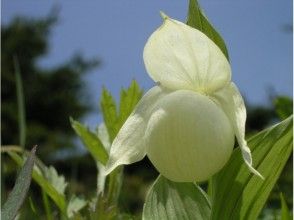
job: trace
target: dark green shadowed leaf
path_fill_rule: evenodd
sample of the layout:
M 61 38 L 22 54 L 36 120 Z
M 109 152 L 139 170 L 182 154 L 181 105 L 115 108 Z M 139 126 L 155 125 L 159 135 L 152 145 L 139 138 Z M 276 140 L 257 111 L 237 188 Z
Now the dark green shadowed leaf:
M 24 148 L 25 147 L 26 131 L 26 125 L 25 114 L 26 116 L 25 109 L 25 104 L 24 93 L 23 88 L 22 81 L 19 64 L 17 57 L 14 57 L 14 65 L 15 71 L 16 85 L 17 103 L 18 111 L 18 115 L 19 135 L 19 142 L 20 146 Z
M 212 178 L 212 220 L 227 219 L 256 219 L 267 200 L 269 195 L 280 175 L 282 170 L 291 154 L 293 145 L 293 131 L 292 127 L 293 123 L 292 116 L 282 122 L 259 133 L 248 140 L 248 144 L 252 152 L 253 162 L 254 167 L 262 174 L 265 179 L 264 180 L 250 173 L 241 156 L 240 148 L 235 149 L 229 161 L 221 171 Z
M 159 176 L 150 190 L 147 196 L 143 211 L 143 220 L 168 220 L 172 219 L 191 220 L 197 219 L 201 220 L 205 220 L 210 218 L 211 208 L 207 196 L 203 190 L 195 184 L 191 183 L 179 183 L 173 182 L 169 180 L 162 176 Z
M 96 134 L 90 131 L 90 130 L 80 123 L 70 118 L 70 121 L 72 126 L 76 133 L 81 139 L 84 145 L 88 150 L 94 158 L 96 161 L 100 162 L 104 165 L 105 165 L 108 159 L 108 154 L 106 150 L 100 140 Z
M 188 25 L 199 30 L 208 36 L 221 50 L 229 61 L 229 57 L 227 49 L 224 41 L 220 35 L 213 27 L 208 20 L 202 11 L 197 0 L 189 0 L 189 6 L 187 18 L 187 25 Z
M 279 96 L 281 97 L 277 97 L 274 101 L 275 110 L 277 114 L 282 120 L 287 118 L 288 117 L 292 114 L 293 114 L 293 100 L 291 98 L 284 96 Z
M 291 216 L 291 214 L 288 207 L 284 197 L 282 193 L 280 193 L 281 207 L 281 220 L 289 220 L 294 219 Z
M 30 155 L 23 166 L 16 180 L 15 185 L 3 207 L 2 211 L 1 212 L 1 219 L 4 220 L 10 220 L 14 219 L 17 214 L 18 211 L 22 205 L 24 201 L 30 185 L 31 181 L 32 173 L 34 165 L 35 157 L 36 147 L 34 147 L 31 152 Z

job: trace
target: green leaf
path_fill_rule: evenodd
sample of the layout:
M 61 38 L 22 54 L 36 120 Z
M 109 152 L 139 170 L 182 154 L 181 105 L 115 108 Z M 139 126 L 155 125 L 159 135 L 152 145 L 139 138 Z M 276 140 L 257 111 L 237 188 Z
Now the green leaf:
M 277 97 L 274 102 L 275 109 L 278 115 L 282 120 L 288 117 L 292 114 L 293 114 L 293 100 L 291 98 L 284 96 L 279 96 L 281 97 Z
M 143 211 L 143 220 L 150 220 L 181 219 L 205 219 L 205 220 L 210 218 L 211 209 L 210 204 L 206 195 L 204 191 L 198 186 L 192 183 L 179 183 L 173 182 L 169 180 L 162 176 L 159 176 L 150 190 L 147 196 Z
M 105 88 L 103 88 L 100 106 L 102 111 L 104 122 L 107 128 L 111 141 L 115 138 L 117 131 L 116 125 L 117 123 L 117 118 L 116 105 L 114 100 L 109 91 Z
M 21 77 L 19 63 L 17 58 L 15 55 L 14 60 L 15 75 L 16 81 L 16 90 L 17 98 L 18 116 L 18 120 L 20 140 L 20 146 L 24 148 L 25 147 L 26 131 L 26 123 L 25 114 L 26 116 L 25 109 L 25 103 L 23 87 L 22 83 L 22 79 Z
M 17 214 L 18 211 L 22 205 L 24 201 L 30 185 L 31 181 L 32 174 L 35 158 L 36 147 L 34 147 L 31 152 L 30 156 L 28 157 L 19 174 L 16 180 L 15 185 L 3 207 L 2 211 L 1 212 L 1 219 L 6 220 L 13 220 Z
M 292 116 L 282 122 L 259 133 L 248 140 L 248 144 L 251 150 L 255 168 L 266 178 L 263 180 L 249 172 L 249 171 L 242 158 L 240 148 L 235 149 L 229 161 L 221 171 L 212 178 L 212 219 L 257 219 L 258 216 L 266 201 L 290 155 L 291 155 L 293 144 L 293 131 L 292 126 L 293 122 Z
M 71 120 L 70 118 L 71 124 L 76 133 L 81 139 L 84 145 L 88 150 L 94 158 L 95 160 L 100 162 L 104 165 L 105 165 L 108 159 L 108 154 L 100 140 L 96 134 L 92 132 L 87 128 L 83 125 L 77 121 L 76 121 L 71 118 Z
M 282 193 L 280 193 L 281 207 L 281 220 L 289 220 L 294 219 L 291 216 L 291 214 L 289 210 L 286 202 L 284 197 Z
M 189 0 L 189 6 L 187 18 L 187 25 L 188 25 L 199 30 L 205 34 L 220 48 L 223 53 L 227 58 L 229 61 L 229 57 L 227 49 L 224 41 L 220 35 L 213 27 L 208 20 L 202 11 L 199 4 L 197 0 Z
M 74 195 L 73 195 L 70 200 L 67 207 L 67 216 L 70 218 L 74 217 L 79 211 L 87 205 L 87 202 L 83 199 Z
M 66 214 L 66 200 L 64 194 L 62 194 L 54 187 L 59 187 L 57 186 L 53 186 L 48 179 L 47 180 L 45 176 L 43 173 L 41 168 L 35 165 L 34 168 L 32 175 L 33 180 L 39 185 L 54 202 L 61 211 L 62 213 Z M 24 159 L 16 153 L 11 151 L 6 153 L 20 166 L 22 165 Z
M 131 113 L 140 99 L 141 99 L 143 92 L 135 80 L 133 80 L 130 85 L 128 89 L 123 89 L 121 90 L 120 101 L 120 107 L 118 121 L 118 131 Z
M 142 96 L 143 92 L 135 80 L 133 80 L 130 85 L 129 88 L 121 90 L 120 99 L 119 112 L 117 112 L 116 104 L 114 100 L 109 91 L 103 88 L 101 99 L 101 108 L 104 120 L 111 142 L 113 141 L 121 127 L 131 113 Z

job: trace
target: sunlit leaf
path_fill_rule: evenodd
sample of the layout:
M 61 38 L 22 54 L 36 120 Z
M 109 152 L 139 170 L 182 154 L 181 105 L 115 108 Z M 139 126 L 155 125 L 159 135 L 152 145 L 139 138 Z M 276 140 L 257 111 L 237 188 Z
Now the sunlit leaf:
M 100 105 L 104 121 L 104 122 L 106 126 L 111 140 L 112 140 L 115 138 L 117 131 L 116 125 L 117 123 L 117 114 L 116 105 L 114 100 L 110 93 L 107 89 L 103 88 L 101 98 Z
M 187 22 L 186 23 L 190 26 L 195 28 L 199 30 L 208 36 L 221 50 L 227 58 L 229 61 L 229 57 L 227 49 L 224 41 L 220 35 L 214 28 L 210 23 L 206 17 L 201 9 L 197 0 L 189 0 L 189 6 L 187 18 Z
M 147 196 L 143 211 L 143 220 L 154 220 L 187 219 L 194 219 L 205 220 L 210 218 L 211 209 L 210 204 L 207 197 L 205 193 L 201 188 L 196 185 L 192 183 L 179 183 L 173 182 L 169 180 L 162 176 L 159 176 L 150 190 Z
M 27 159 L 20 172 L 17 177 L 14 188 L 12 190 L 9 195 L 7 200 L 3 206 L 3 207 L 1 211 L 1 219 L 4 220 L 13 220 L 17 214 L 24 201 L 30 185 L 31 181 L 32 173 L 34 165 L 35 157 L 36 147 L 34 147 L 31 152 L 30 156 Z
M 212 219 L 256 219 L 268 198 L 269 195 L 281 173 L 292 151 L 293 143 L 293 131 L 292 126 L 293 125 L 292 116 L 282 122 L 259 133 L 248 140 L 248 144 L 251 149 L 252 153 L 254 167 L 266 178 L 263 180 L 249 172 L 241 157 L 241 153 L 239 148 L 235 149 L 227 165 L 216 175 L 212 178 Z
M 70 119 L 71 123 L 71 124 L 73 128 L 77 134 L 81 139 L 84 145 L 88 150 L 94 158 L 95 160 L 100 162 L 105 165 L 108 159 L 108 154 L 106 150 L 96 134 L 92 132 L 86 127 L 77 121 Z
M 101 108 L 105 125 L 106 125 L 109 136 L 111 141 L 115 138 L 119 130 L 134 108 L 142 96 L 143 93 L 139 86 L 135 80 L 133 80 L 129 87 L 126 89 L 123 88 L 121 91 L 119 109 L 117 109 L 116 104 L 112 96 L 109 91 L 103 88 L 101 99 Z
M 120 106 L 118 120 L 118 130 L 120 129 L 122 125 L 131 113 L 138 102 L 141 99 L 143 92 L 135 80 L 133 80 L 130 85 L 129 88 L 121 90 L 120 102 Z

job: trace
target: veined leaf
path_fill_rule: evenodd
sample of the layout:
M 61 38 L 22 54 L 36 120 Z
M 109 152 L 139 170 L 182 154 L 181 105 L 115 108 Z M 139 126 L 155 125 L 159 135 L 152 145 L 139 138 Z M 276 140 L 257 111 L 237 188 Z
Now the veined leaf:
M 208 20 L 202 11 L 197 0 L 189 0 L 189 6 L 187 20 L 187 25 L 188 25 L 199 30 L 208 36 L 221 50 L 227 58 L 229 61 L 229 57 L 227 49 L 224 41 L 220 35 L 213 27 Z
M 34 147 L 31 152 L 30 156 L 28 157 L 19 174 L 16 180 L 15 185 L 13 189 L 9 195 L 7 200 L 3 206 L 3 208 L 1 211 L 1 219 L 6 220 L 13 220 L 17 214 L 18 211 L 22 205 L 24 201 L 30 185 L 31 181 L 32 173 L 34 165 L 35 157 L 36 147 Z
M 292 125 L 293 123 L 292 116 L 282 122 L 259 133 L 248 140 L 248 144 L 251 150 L 255 168 L 262 174 L 265 179 L 263 180 L 249 172 L 249 171 L 242 159 L 241 156 L 240 148 L 235 149 L 229 161 L 221 171 L 212 178 L 212 219 L 256 219 L 264 205 L 281 172 L 287 161 L 292 151 L 293 143 L 293 132 Z
M 108 154 L 106 150 L 100 140 L 96 134 L 92 132 L 87 128 L 83 125 L 77 121 L 70 119 L 71 123 L 71 124 L 73 128 L 77 134 L 81 139 L 84 145 L 88 150 L 94 158 L 95 160 L 100 162 L 104 165 L 105 165 L 108 159 Z
M 211 207 L 206 194 L 200 187 L 192 183 L 179 183 L 173 182 L 169 180 L 162 176 L 159 176 L 150 190 L 147 196 L 143 211 L 143 220 L 168 220 L 173 219 L 190 220 L 194 219 L 205 220 L 210 218 Z
M 101 103 L 100 104 L 103 116 L 104 122 L 107 128 L 111 141 L 115 138 L 117 131 L 116 125 L 117 123 L 117 114 L 116 105 L 114 100 L 110 93 L 107 89 L 103 88 L 101 99 Z
M 41 170 L 41 169 L 36 166 L 34 166 L 34 169 L 32 173 L 32 177 L 33 179 L 46 193 L 54 202 L 61 211 L 62 213 L 66 214 L 66 200 L 64 194 L 59 193 L 57 189 L 51 184 L 49 180 L 46 179 Z M 23 158 L 16 153 L 11 151 L 6 153 L 20 166 L 23 164 Z

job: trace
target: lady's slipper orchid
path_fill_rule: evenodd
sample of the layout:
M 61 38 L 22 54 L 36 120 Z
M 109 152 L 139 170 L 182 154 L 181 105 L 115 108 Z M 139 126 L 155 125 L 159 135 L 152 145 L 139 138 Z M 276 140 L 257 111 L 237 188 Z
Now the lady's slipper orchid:
M 242 150 L 243 157 L 245 162 L 254 174 L 261 176 L 252 166 L 251 153 L 244 138 L 245 132 L 246 111 L 243 100 L 236 86 L 231 81 L 231 72 L 230 65 L 222 52 L 214 42 L 201 32 L 183 23 L 164 16 L 163 25 L 151 35 L 145 46 L 143 55 L 146 69 L 150 76 L 158 84 L 146 93 L 120 130 L 111 147 L 109 160 L 106 166 L 106 174 L 110 173 L 113 169 L 122 164 L 129 164 L 141 160 L 146 154 L 157 169 L 162 175 L 173 181 L 184 182 L 203 181 L 208 179 L 222 168 L 230 158 L 233 149 L 235 135 Z

